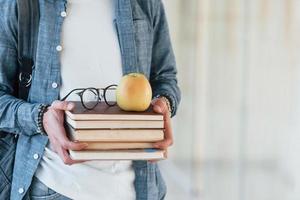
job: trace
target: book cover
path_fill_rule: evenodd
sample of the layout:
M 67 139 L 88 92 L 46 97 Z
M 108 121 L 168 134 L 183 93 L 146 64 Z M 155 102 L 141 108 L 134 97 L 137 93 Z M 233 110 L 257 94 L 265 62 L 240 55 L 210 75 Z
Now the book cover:
M 93 120 L 91 121 L 100 120 L 132 120 L 136 121 L 141 120 L 145 121 L 149 120 L 154 121 L 162 121 L 163 119 L 163 115 L 154 112 L 151 105 L 146 111 L 142 112 L 134 112 L 124 111 L 120 109 L 117 105 L 113 106 L 108 106 L 105 102 L 101 102 L 92 110 L 88 110 L 83 107 L 81 103 L 82 102 L 72 102 L 75 103 L 75 108 L 71 111 L 67 111 L 65 112 L 68 117 L 73 120 L 79 121 L 84 120 Z

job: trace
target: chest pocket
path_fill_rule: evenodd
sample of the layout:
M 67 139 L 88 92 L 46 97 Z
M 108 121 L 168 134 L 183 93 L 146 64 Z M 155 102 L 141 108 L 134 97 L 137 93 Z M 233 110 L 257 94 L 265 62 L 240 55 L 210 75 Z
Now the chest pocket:
M 144 73 L 148 78 L 150 74 L 151 62 L 152 52 L 153 34 L 153 30 L 148 21 L 144 19 L 135 19 L 133 20 L 134 28 L 134 33 L 136 48 L 137 64 L 141 73 Z

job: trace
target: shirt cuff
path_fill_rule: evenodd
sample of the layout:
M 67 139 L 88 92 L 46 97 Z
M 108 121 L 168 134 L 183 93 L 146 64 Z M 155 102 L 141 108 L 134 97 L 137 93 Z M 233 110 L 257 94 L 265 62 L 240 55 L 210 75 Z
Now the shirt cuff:
M 45 104 L 40 104 L 38 103 L 34 104 L 26 102 L 24 102 L 18 107 L 17 116 L 17 121 L 20 128 L 24 135 L 34 135 L 39 133 L 38 122 L 38 118 L 41 107 Z
M 47 135 L 47 134 L 44 128 L 43 124 L 43 120 L 44 114 L 47 110 L 50 105 L 47 105 L 43 104 L 39 106 L 38 113 L 38 121 L 37 119 L 38 133 L 40 133 L 42 135 Z

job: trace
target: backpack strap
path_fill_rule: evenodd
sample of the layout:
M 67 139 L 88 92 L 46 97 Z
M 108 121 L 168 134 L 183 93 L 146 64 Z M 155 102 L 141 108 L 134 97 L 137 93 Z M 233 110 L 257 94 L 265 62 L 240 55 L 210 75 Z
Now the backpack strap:
M 32 72 L 34 68 L 35 55 L 36 51 L 37 39 L 39 23 L 39 4 L 38 0 L 17 0 L 18 10 L 18 58 L 19 64 L 18 87 L 18 97 L 24 100 L 27 100 L 32 80 Z

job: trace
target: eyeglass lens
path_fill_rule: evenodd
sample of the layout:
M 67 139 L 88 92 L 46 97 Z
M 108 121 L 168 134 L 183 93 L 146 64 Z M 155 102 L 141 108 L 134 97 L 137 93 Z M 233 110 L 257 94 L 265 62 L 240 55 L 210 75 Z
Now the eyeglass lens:
M 82 104 L 88 109 L 92 109 L 98 104 L 99 100 L 98 91 L 96 89 L 92 89 L 88 88 L 90 89 L 85 89 L 82 93 Z
M 116 91 L 117 85 L 112 85 L 104 89 L 103 94 L 104 99 L 105 101 L 108 105 L 113 106 L 116 104 Z

